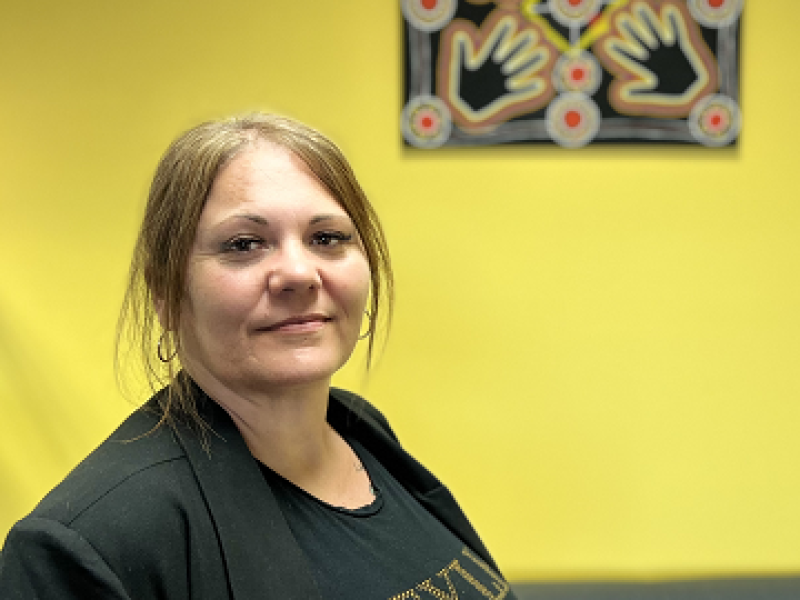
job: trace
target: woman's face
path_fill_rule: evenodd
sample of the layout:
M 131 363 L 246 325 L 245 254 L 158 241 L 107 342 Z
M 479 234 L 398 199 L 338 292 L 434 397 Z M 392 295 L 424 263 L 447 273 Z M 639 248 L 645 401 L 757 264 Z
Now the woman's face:
M 317 383 L 329 384 L 331 375 L 347 361 L 357 341 L 370 285 L 370 270 L 355 228 L 349 216 L 299 158 L 282 148 L 262 141 L 233 158 L 221 171 L 213 185 L 199 221 L 187 268 L 187 282 L 180 326 L 181 360 L 188 373 L 203 386 L 227 388 L 238 393 Z

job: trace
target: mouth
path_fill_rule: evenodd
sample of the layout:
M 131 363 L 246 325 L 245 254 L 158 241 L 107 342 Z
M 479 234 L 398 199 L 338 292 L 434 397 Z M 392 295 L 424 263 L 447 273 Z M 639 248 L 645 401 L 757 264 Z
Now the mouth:
M 308 332 L 315 331 L 322 327 L 325 323 L 332 321 L 332 318 L 321 314 L 310 314 L 308 315 L 300 315 L 291 317 L 271 324 L 261 329 L 263 331 L 278 331 L 301 332 Z

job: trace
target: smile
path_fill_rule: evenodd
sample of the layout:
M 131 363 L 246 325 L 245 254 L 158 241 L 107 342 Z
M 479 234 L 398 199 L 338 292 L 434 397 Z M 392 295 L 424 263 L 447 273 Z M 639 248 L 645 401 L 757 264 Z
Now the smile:
M 324 315 L 313 314 L 293 317 L 274 323 L 262 329 L 262 331 L 296 333 L 308 333 L 320 330 L 326 323 L 333 319 Z

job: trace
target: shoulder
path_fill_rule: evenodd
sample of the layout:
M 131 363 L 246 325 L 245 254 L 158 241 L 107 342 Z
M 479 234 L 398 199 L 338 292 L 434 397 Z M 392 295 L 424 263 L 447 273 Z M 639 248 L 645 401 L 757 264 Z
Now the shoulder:
M 32 513 L 32 517 L 52 519 L 68 525 L 109 500 L 120 495 L 130 497 L 132 502 L 136 497 L 149 494 L 153 491 L 146 488 L 153 486 L 155 480 L 168 480 L 181 462 L 185 462 L 182 449 L 174 438 L 174 434 L 168 426 L 158 424 L 160 419 L 140 408 L 123 422 L 117 430 L 90 454 L 58 485 L 42 500 Z
M 188 585 L 182 575 L 189 561 L 188 539 L 201 543 L 212 555 L 215 537 L 213 525 L 191 465 L 172 428 L 160 424 L 157 416 L 139 409 L 43 499 L 30 515 L 18 522 L 8 535 L 0 563 L 0 593 L 12 582 L 28 585 L 45 576 L 48 581 L 64 577 L 85 578 L 87 589 L 110 590 L 122 585 L 127 591 L 138 590 L 141 598 L 150 597 L 148 586 L 157 581 L 177 591 Z M 212 560 L 210 570 L 220 561 Z M 119 597 L 109 591 L 108 598 Z

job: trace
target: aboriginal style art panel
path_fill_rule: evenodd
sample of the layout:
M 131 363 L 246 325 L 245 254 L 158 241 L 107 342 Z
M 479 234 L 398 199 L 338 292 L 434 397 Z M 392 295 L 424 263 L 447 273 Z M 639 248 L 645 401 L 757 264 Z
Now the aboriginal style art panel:
M 718 147 L 735 145 L 742 127 L 739 94 L 740 34 L 744 0 L 400 0 L 403 14 L 405 71 L 402 129 L 405 144 L 420 148 L 471 146 L 511 143 L 555 143 L 571 149 L 594 143 L 681 143 Z

